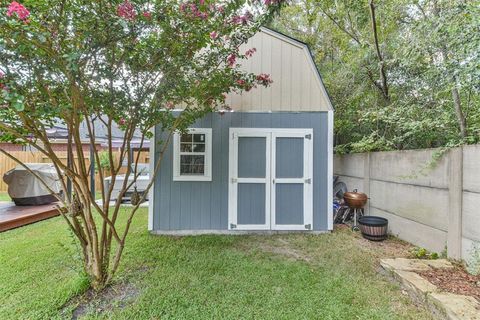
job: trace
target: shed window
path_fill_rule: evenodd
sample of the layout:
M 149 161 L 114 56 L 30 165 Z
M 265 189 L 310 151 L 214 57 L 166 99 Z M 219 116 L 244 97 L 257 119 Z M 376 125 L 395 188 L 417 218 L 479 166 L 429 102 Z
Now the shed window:
M 173 178 L 174 181 L 211 181 L 211 149 L 212 151 L 211 140 L 212 130 L 208 128 L 192 128 L 183 133 L 176 133 L 174 137 Z

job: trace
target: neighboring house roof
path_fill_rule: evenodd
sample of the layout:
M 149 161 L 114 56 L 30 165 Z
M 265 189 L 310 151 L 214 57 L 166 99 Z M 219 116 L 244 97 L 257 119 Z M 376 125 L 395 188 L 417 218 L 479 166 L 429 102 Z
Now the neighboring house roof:
M 50 140 L 63 140 L 68 138 L 68 131 L 66 126 L 59 121 L 59 122 L 47 130 L 47 135 Z M 93 122 L 95 130 L 95 139 L 96 143 L 106 146 L 108 142 L 108 129 L 103 122 L 98 119 Z M 112 146 L 115 148 L 121 147 L 123 143 L 124 131 L 113 121 L 111 130 L 112 134 Z M 80 139 L 86 143 L 90 143 L 90 137 L 88 128 L 85 121 L 80 124 Z M 139 148 L 141 143 L 141 133 L 137 129 L 130 144 L 134 148 Z M 149 142 L 147 139 L 143 141 L 142 147 L 147 148 L 149 147 Z
M 248 92 L 229 94 L 226 102 L 236 111 L 325 111 L 333 110 L 332 104 L 307 44 L 268 28 L 262 27 L 260 31 L 241 47 L 245 51 L 251 48 L 256 48 L 257 52 L 249 59 L 240 62 L 245 71 L 257 74 L 263 73 L 270 74 L 273 83 L 267 88 L 259 87 Z

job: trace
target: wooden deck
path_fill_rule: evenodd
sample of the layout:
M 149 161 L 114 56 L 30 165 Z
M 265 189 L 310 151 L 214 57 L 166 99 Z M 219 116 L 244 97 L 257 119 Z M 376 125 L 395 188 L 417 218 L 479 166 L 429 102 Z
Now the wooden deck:
M 46 205 L 34 206 L 17 206 L 12 202 L 10 203 L 0 203 L 0 232 L 8 230 L 53 217 L 59 215 L 58 207 L 56 203 Z

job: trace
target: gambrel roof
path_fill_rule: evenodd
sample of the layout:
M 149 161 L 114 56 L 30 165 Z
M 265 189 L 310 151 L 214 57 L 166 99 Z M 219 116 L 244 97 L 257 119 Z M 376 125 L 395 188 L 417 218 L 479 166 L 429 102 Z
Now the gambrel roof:
M 268 88 L 261 87 L 239 94 L 230 94 L 226 102 L 236 111 L 249 112 L 276 112 L 281 111 L 290 112 L 313 111 L 325 111 L 334 110 L 308 46 L 304 43 L 273 30 L 262 27 L 260 31 L 251 38 L 241 49 L 245 51 L 252 48 L 256 48 L 256 52 L 250 59 L 241 61 L 242 67 L 245 71 L 251 72 L 256 74 L 265 73 L 270 75 L 273 82 Z

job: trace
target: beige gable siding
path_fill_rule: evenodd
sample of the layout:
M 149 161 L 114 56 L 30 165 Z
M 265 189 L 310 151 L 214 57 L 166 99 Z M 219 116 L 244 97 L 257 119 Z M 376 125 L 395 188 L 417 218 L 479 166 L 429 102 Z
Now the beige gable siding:
M 230 94 L 227 98 L 227 103 L 236 111 L 327 111 L 331 109 L 331 105 L 329 99 L 312 61 L 308 50 L 306 46 L 267 29 L 263 29 L 253 37 L 241 49 L 245 51 L 251 48 L 256 48 L 257 52 L 249 59 L 242 62 L 242 69 L 256 74 L 263 73 L 270 74 L 273 81 L 272 85 L 267 88 L 261 87 L 239 94 Z

